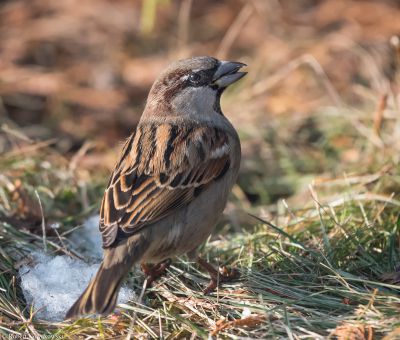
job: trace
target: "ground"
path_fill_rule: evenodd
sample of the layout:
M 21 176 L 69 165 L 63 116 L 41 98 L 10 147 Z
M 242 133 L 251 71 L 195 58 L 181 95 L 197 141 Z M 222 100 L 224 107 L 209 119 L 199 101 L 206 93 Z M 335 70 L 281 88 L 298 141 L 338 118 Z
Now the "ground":
M 0 5 L 0 261 L 0 333 L 4 338 L 15 336 L 82 339 L 99 338 L 171 338 L 400 339 L 400 177 L 399 166 L 400 136 L 399 88 L 400 44 L 397 35 L 400 31 L 400 8 L 397 1 L 314 0 L 284 1 L 203 1 L 155 1 L 97 0 L 97 7 L 86 1 L 48 1 L 31 0 L 28 6 L 22 1 L 7 1 Z M 20 268 L 31 264 L 30 253 L 47 248 L 48 256 L 65 255 L 90 260 L 71 246 L 69 239 L 74 229 L 97 212 L 107 179 L 122 143 L 137 124 L 149 86 L 162 68 L 172 60 L 201 53 L 247 63 L 249 75 L 225 94 L 222 103 L 223 111 L 238 129 L 242 143 L 243 159 L 238 181 L 233 190 L 223 218 L 200 252 L 214 264 L 237 268 L 241 275 L 237 280 L 222 284 L 215 293 L 205 296 L 201 293 L 209 277 L 185 257 L 175 259 L 166 275 L 157 280 L 140 302 L 134 300 L 121 306 L 118 313 L 107 318 L 86 318 L 71 322 L 41 321 L 25 300 L 21 288 Z M 125 284 L 140 294 L 144 277 L 134 269 Z

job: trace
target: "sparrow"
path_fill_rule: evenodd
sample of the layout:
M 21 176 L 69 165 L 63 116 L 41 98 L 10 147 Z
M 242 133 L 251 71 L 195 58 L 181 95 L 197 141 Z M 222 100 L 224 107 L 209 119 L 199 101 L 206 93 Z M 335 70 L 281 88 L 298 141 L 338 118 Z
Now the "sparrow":
M 211 281 L 206 290 L 211 291 L 224 276 L 230 276 L 226 271 L 222 273 L 197 255 L 196 250 L 211 234 L 226 204 L 229 193 L 237 178 L 241 156 L 240 142 L 237 132 L 222 112 L 220 104 L 221 95 L 227 87 L 242 78 L 247 73 L 238 71 L 246 65 L 239 62 L 221 61 L 209 56 L 203 56 L 178 61 L 170 65 L 156 80 L 150 90 L 144 110 L 135 132 L 127 140 L 109 181 L 101 204 L 99 228 L 101 233 L 104 251 L 103 260 L 95 276 L 82 294 L 65 315 L 67 319 L 86 314 L 96 314 L 107 315 L 114 310 L 122 281 L 134 264 L 141 263 L 150 280 L 160 274 L 168 265 L 172 257 L 185 254 L 210 273 Z

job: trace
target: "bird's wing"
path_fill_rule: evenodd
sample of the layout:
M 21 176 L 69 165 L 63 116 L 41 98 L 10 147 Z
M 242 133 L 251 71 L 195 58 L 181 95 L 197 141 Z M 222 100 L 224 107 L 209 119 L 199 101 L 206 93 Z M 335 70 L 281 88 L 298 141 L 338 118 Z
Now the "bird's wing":
M 143 227 L 169 215 L 181 207 L 190 203 L 207 185 L 223 176 L 230 167 L 230 152 L 229 139 L 226 133 L 216 128 L 200 126 L 181 126 L 166 124 L 156 125 L 144 124 L 139 126 L 135 134 L 128 139 L 123 149 L 121 157 L 114 170 L 103 198 L 100 214 L 100 230 L 102 234 L 104 248 L 111 246 L 117 238 L 125 237 Z

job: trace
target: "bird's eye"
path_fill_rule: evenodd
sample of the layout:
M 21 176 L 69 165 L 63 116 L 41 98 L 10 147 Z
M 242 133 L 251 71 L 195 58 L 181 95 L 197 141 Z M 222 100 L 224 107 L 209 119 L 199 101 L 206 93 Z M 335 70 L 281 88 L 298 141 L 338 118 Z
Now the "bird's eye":
M 190 82 L 194 83 L 198 83 L 201 79 L 202 78 L 200 74 L 198 73 L 191 73 L 189 77 Z

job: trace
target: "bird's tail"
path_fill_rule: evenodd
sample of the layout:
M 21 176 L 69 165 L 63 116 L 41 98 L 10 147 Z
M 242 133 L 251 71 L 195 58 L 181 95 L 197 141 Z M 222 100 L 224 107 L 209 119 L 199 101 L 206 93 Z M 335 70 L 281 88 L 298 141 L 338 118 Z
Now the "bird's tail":
M 99 268 L 95 276 L 91 281 L 86 289 L 68 311 L 65 318 L 68 319 L 81 315 L 88 314 L 97 314 L 106 315 L 111 313 L 115 308 L 120 287 L 124 278 L 128 273 L 135 262 L 139 261 L 141 256 L 136 256 L 141 254 L 140 247 L 135 248 L 132 255 L 129 251 L 130 247 L 125 244 L 115 248 L 108 248 L 105 250 L 104 259 Z

